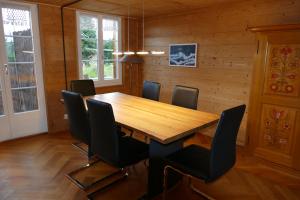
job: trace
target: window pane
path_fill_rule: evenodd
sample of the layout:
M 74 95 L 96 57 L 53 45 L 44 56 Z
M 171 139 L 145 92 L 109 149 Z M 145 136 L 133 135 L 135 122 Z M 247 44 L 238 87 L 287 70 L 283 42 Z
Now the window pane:
M 37 90 L 34 86 L 34 88 L 33 88 L 13 89 L 12 92 L 13 102 L 14 112 L 16 113 L 30 111 L 39 109 L 38 108 L 37 94 Z
M 92 79 L 97 80 L 98 78 L 98 70 L 99 72 L 98 67 L 97 60 L 91 60 L 93 61 L 85 60 L 87 61 L 82 61 L 83 74 L 83 78 L 86 79 Z
M 80 78 L 85 78 L 98 80 L 98 61 L 97 63 L 98 57 L 98 20 L 97 18 L 85 15 L 81 15 L 80 18 L 80 31 L 81 45 L 81 49 L 82 61 L 81 59 L 82 67 L 83 77 Z
M 11 88 L 16 88 L 29 87 L 36 86 L 35 73 L 34 69 L 34 65 L 33 63 L 31 64 L 10 64 L 8 65 L 9 69 L 11 85 Z
M 118 40 L 118 22 L 117 20 L 109 19 L 103 19 L 103 40 Z
M 97 31 L 98 29 L 98 19 L 95 17 L 94 17 L 87 15 L 81 15 L 80 18 L 80 29 L 83 30 L 96 30 L 97 33 L 99 31 Z
M 116 77 L 115 74 L 115 62 L 110 60 L 111 61 L 107 60 L 109 61 L 104 61 L 104 79 L 108 80 L 109 79 L 114 79 Z
M 7 51 L 8 62 L 34 62 L 32 38 L 30 37 L 5 37 L 6 53 Z
M 4 29 L 4 34 L 7 36 L 12 36 L 16 35 L 21 36 L 31 36 L 31 22 L 29 9 L 28 11 L 27 8 L 21 9 L 6 8 L 2 8 L 2 13 Z
M 81 45 L 82 59 L 85 60 L 91 60 L 89 59 L 96 60 L 98 58 L 97 41 L 98 40 L 90 39 L 81 39 Z
M 115 44 L 113 40 L 106 40 L 108 41 L 104 41 L 104 50 L 103 48 L 104 54 L 104 60 L 110 59 L 114 59 L 114 57 L 112 53 L 113 53 L 115 49 L 118 49 L 115 46 Z
M 103 45 L 104 69 L 104 78 L 105 80 L 118 78 L 117 75 L 118 64 L 116 61 L 117 57 L 116 57 L 111 53 L 115 52 L 119 51 L 118 45 L 119 47 L 118 38 L 118 33 L 119 35 L 118 28 L 119 24 L 118 20 L 108 19 L 103 19 Z

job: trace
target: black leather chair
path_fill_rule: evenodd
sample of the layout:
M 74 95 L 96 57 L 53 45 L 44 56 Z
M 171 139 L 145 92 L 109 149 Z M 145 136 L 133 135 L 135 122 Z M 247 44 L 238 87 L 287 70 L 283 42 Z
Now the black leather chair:
M 148 99 L 156 101 L 159 101 L 160 91 L 161 84 L 156 82 L 153 82 L 145 80 L 143 84 L 143 86 L 142 97 Z
M 78 148 L 84 151 L 86 151 L 79 146 L 80 143 L 84 143 L 89 146 L 88 147 L 88 155 L 90 158 L 92 154 L 89 147 L 90 147 L 90 134 L 91 134 L 88 117 L 88 114 L 85 108 L 85 106 L 82 97 L 79 93 L 72 92 L 63 90 L 62 94 L 64 101 L 65 108 L 68 115 L 69 122 L 69 126 L 72 137 L 79 141 L 78 143 L 74 143 L 73 145 Z
M 186 147 L 181 150 L 170 155 L 166 159 L 168 164 L 164 167 L 164 197 L 166 197 L 166 193 L 168 186 L 167 179 L 169 171 L 176 172 L 189 177 L 190 187 L 196 192 L 204 197 L 211 199 L 212 198 L 200 191 L 194 187 L 191 181 L 192 178 L 197 178 L 202 180 L 207 183 L 214 181 L 223 175 L 233 167 L 235 163 L 236 159 L 236 144 L 237 134 L 245 111 L 246 105 L 242 105 L 237 107 L 236 107 L 223 111 L 217 127 L 215 135 L 212 142 L 210 150 L 196 145 L 191 145 Z
M 118 133 L 119 130 L 116 124 L 112 107 L 109 103 L 107 103 L 91 99 L 87 99 L 87 104 L 89 112 L 89 118 L 91 129 L 91 148 L 93 153 L 106 162 L 120 169 L 120 172 L 124 171 L 122 168 L 136 163 L 147 158 L 148 158 L 148 152 L 149 148 L 147 144 L 127 136 L 123 137 Z M 122 178 L 128 174 L 124 173 L 121 177 Z
M 179 106 L 192 109 L 197 109 L 198 100 L 199 90 L 198 88 L 193 88 L 184 86 L 176 85 L 173 91 L 172 102 L 173 105 Z
M 95 95 L 96 93 L 94 83 L 94 81 L 90 79 L 86 79 L 84 80 L 72 80 L 70 86 L 70 90 L 74 92 L 79 93 L 83 96 L 88 96 Z
M 88 146 L 88 158 L 90 159 L 93 154 L 91 150 L 91 132 L 89 122 L 88 113 L 86 110 L 82 96 L 78 93 L 62 90 L 62 94 L 64 101 L 65 108 L 68 114 L 69 124 L 70 130 L 72 137 L 80 142 L 74 143 L 72 145 L 82 150 L 80 151 L 86 152 L 85 148 L 84 150 L 80 145 L 82 142 Z M 89 167 L 96 162 L 88 163 L 84 166 L 74 170 L 66 175 L 70 180 L 82 189 L 86 189 L 98 182 L 99 180 L 96 181 L 87 186 L 76 179 L 74 175 L 85 169 Z

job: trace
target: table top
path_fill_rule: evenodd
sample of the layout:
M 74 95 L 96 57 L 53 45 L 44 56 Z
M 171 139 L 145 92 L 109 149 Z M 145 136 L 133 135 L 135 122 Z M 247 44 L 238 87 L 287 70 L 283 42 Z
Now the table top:
M 129 95 L 117 92 L 112 93 L 100 94 L 83 98 L 86 99 L 90 98 L 109 103 L 112 105 L 116 122 L 123 126 L 143 133 L 152 139 L 164 144 L 170 143 L 185 137 L 200 129 L 213 125 L 219 120 L 219 115 L 185 108 L 151 100 L 139 97 Z

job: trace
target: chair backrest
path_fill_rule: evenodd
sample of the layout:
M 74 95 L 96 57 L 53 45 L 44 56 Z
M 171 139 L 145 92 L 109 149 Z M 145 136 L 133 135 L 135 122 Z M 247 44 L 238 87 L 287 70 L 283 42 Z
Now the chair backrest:
M 114 165 L 118 164 L 119 158 L 119 137 L 117 133 L 117 125 L 116 125 L 112 107 L 109 103 L 107 103 L 91 99 L 87 99 L 87 103 L 89 115 L 89 119 L 91 128 L 91 151 L 105 161 Z
M 161 84 L 156 82 L 146 81 L 144 81 L 143 86 L 142 97 L 145 98 L 152 100 L 159 101 L 160 91 Z
M 72 80 L 70 86 L 70 90 L 74 92 L 79 93 L 83 96 L 88 96 L 95 95 L 96 93 L 94 83 L 94 81 L 89 79 L 85 79 L 87 80 Z
M 71 134 L 74 138 L 83 142 L 89 145 L 90 143 L 90 128 L 88 119 L 88 115 L 81 95 L 78 93 L 62 90 L 62 94 L 64 101 L 65 108 L 68 115 L 70 130 Z
M 210 162 L 210 180 L 214 180 L 221 176 L 234 166 L 236 159 L 236 144 L 237 136 L 239 129 L 246 107 L 246 105 L 241 105 L 236 107 L 223 111 L 217 127 L 215 135 L 213 139 L 211 147 Z
M 199 89 L 197 88 L 193 88 L 184 86 L 176 85 L 173 91 L 172 102 L 173 105 L 175 105 L 196 110 L 197 108 L 198 101 Z

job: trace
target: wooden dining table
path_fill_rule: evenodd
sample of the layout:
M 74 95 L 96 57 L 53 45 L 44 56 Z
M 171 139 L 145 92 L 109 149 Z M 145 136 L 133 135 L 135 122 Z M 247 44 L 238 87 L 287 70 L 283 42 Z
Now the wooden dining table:
M 110 103 L 112 106 L 116 123 L 122 126 L 139 132 L 150 138 L 149 151 L 150 156 L 165 156 L 178 150 L 178 149 L 182 148 L 184 139 L 188 136 L 203 128 L 210 126 L 218 122 L 219 118 L 219 115 L 185 108 L 169 104 L 138 97 L 117 92 L 112 93 L 100 94 L 92 96 L 85 97 L 85 99 L 93 99 L 104 102 Z

